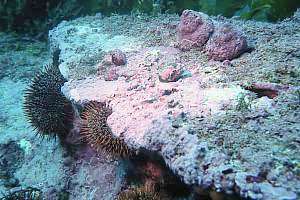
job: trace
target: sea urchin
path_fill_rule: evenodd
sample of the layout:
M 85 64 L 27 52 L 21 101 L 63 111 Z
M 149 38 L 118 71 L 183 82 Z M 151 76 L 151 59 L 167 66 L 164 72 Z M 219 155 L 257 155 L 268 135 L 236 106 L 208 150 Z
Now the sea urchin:
M 163 199 L 158 192 L 155 192 L 151 187 L 143 186 L 141 187 L 137 187 L 126 190 L 121 192 L 118 196 L 117 200 L 161 200 Z
M 112 112 L 111 108 L 105 103 L 93 101 L 90 101 L 85 107 L 81 115 L 82 123 L 81 134 L 86 141 L 94 148 L 98 151 L 103 150 L 113 155 L 122 157 L 126 157 L 130 156 L 133 152 L 126 144 L 122 139 L 115 137 L 112 133 L 110 128 L 107 123 L 107 118 Z
M 73 115 L 73 110 L 71 104 L 61 92 L 60 90 L 62 86 L 66 80 L 60 73 L 58 66 L 54 64 L 46 67 L 45 71 L 38 73 L 33 79 L 30 86 L 26 89 L 24 97 L 24 108 L 25 114 L 29 120 L 31 124 L 37 131 L 42 137 L 47 136 L 51 137 L 55 137 L 57 133 L 58 137 L 64 137 L 71 128 L 71 121 L 70 119 Z

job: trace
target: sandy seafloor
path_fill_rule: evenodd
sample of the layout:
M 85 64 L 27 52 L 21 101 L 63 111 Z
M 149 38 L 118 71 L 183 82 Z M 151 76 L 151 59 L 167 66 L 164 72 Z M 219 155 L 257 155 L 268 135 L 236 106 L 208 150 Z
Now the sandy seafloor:
M 37 137 L 24 116 L 22 111 L 23 91 L 36 72 L 49 62 L 50 58 L 47 43 L 35 41 L 28 38 L 21 38 L 12 34 L 0 33 L 0 160 L 0 195 L 20 188 L 33 187 L 38 188 L 45 192 L 49 199 L 54 199 L 63 194 L 68 185 L 66 181 L 70 171 L 68 163 L 70 158 L 57 141 L 52 140 L 48 141 Z M 228 112 L 227 117 L 210 122 L 216 131 L 204 130 L 199 130 L 199 137 L 204 138 L 212 143 L 222 138 L 226 142 L 219 148 L 225 148 L 237 156 L 241 146 L 245 158 L 253 159 L 251 154 L 265 150 L 262 154 L 256 154 L 264 158 L 268 157 L 264 153 L 268 153 L 276 158 L 273 164 L 277 170 L 287 174 L 287 180 L 282 181 L 288 183 L 289 175 L 299 179 L 300 170 L 299 123 L 299 114 L 300 94 L 293 92 L 289 92 L 278 97 L 276 102 L 279 109 L 270 116 L 258 120 L 252 119 L 250 124 L 241 116 L 245 113 L 233 112 Z M 299 29 L 288 28 L 282 29 L 272 25 L 268 26 L 259 23 L 252 30 L 251 25 L 241 25 L 248 34 L 253 36 L 250 42 L 258 46 L 254 57 L 248 54 L 239 59 L 232 61 L 234 68 L 228 68 L 218 71 L 218 64 L 211 63 L 204 68 L 205 74 L 226 73 L 226 81 L 260 81 L 300 86 L 299 70 L 299 58 L 300 54 L 299 45 Z M 115 34 L 135 34 L 139 27 L 145 26 L 139 20 L 135 27 L 137 29 L 126 32 L 128 28 L 122 23 L 122 18 L 119 25 L 117 16 L 107 19 L 106 23 L 110 23 L 110 20 L 115 20 L 113 24 L 119 27 L 120 33 L 116 32 Z M 174 38 L 174 32 L 170 31 L 169 36 L 163 32 L 156 38 L 151 38 L 148 45 L 161 45 L 171 42 Z M 193 60 L 195 56 L 200 56 L 199 62 L 208 62 L 199 52 L 190 51 L 182 55 L 182 60 Z M 84 177 L 79 178 L 82 191 L 87 191 L 90 189 L 85 187 Z M 157 19 L 149 25 L 150 29 L 163 22 Z M 273 56 L 271 52 L 276 50 L 276 45 L 281 45 L 280 52 Z M 173 25 L 177 23 L 179 18 L 172 16 L 170 20 L 175 19 Z M 242 68 L 244 63 L 251 63 L 251 67 Z M 82 195 L 80 199 L 92 199 L 94 198 Z M 213 83 L 218 81 L 213 78 L 206 83 Z M 221 135 L 226 131 L 231 130 L 229 135 Z M 266 37 L 270 39 L 268 44 L 264 44 Z M 235 22 L 233 23 L 238 26 L 244 22 Z M 271 139 L 268 130 L 274 133 Z M 219 82 L 225 81 L 219 75 Z M 273 67 L 272 63 L 279 64 Z M 283 25 L 288 27 L 288 22 Z M 288 36 L 294 34 L 293 38 Z M 291 30 L 287 33 L 283 32 Z
M 7 192 L 29 187 L 42 188 L 53 187 L 54 190 L 59 190 L 65 185 L 61 181 L 63 177 L 67 175 L 66 170 L 63 166 L 63 151 L 57 141 L 52 141 L 43 140 L 35 134 L 30 125 L 25 119 L 22 107 L 24 90 L 36 72 L 40 70 L 49 60 L 49 54 L 47 50 L 47 44 L 44 42 L 39 42 L 25 37 L 21 38 L 15 35 L 11 34 L 0 33 L 1 37 L 0 46 L 1 46 L 0 55 L 0 64 L 1 68 L 0 77 L 0 144 L 0 163 L 1 177 L 0 192 L 1 196 Z

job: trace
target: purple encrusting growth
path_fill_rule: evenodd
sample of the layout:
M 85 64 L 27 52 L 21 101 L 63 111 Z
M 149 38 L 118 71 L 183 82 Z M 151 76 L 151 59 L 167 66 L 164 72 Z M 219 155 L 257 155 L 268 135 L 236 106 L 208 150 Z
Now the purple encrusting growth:
M 213 20 L 205 14 L 197 12 L 190 10 L 186 10 L 182 12 L 180 23 L 178 27 L 178 36 L 179 48 L 182 50 L 189 50 L 195 48 L 201 49 L 206 51 L 210 59 L 218 61 L 231 60 L 239 56 L 243 53 L 248 49 L 247 42 L 246 38 L 241 31 L 229 24 L 222 24 L 218 22 Z

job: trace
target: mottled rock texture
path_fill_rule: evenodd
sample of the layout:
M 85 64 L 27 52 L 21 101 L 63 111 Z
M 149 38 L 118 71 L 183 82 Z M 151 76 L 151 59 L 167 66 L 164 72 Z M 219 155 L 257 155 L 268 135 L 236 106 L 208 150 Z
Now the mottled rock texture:
M 214 33 L 208 42 L 206 48 L 209 58 L 213 59 L 218 61 L 231 60 L 239 56 L 243 53 L 248 49 L 246 37 L 239 31 L 231 25 L 229 24 L 219 24 L 215 29 Z
M 100 41 L 88 34 L 83 37 L 81 31 L 73 33 L 71 37 L 66 31 L 66 27 L 76 29 L 85 25 L 85 32 L 90 33 L 91 24 L 96 27 L 101 26 L 104 33 L 120 39 L 118 49 L 125 49 L 128 43 L 121 41 L 128 33 L 138 35 L 139 44 L 126 50 L 127 62 L 122 66 L 106 65 L 105 71 L 114 68 L 117 77 L 107 81 L 105 73 L 83 74 L 76 60 L 70 67 L 69 81 L 62 87 L 63 94 L 79 109 L 86 103 L 92 101 L 107 102 L 112 109 L 112 114 L 108 117 L 107 122 L 115 136 L 122 137 L 131 148 L 144 148 L 154 151 L 162 156 L 169 167 L 187 184 L 193 184 L 203 188 L 229 193 L 235 193 L 245 198 L 256 199 L 278 199 L 281 193 L 287 199 L 297 199 L 300 183 L 297 177 L 299 171 L 300 151 L 298 143 L 299 133 L 299 102 L 296 88 L 299 84 L 299 70 L 294 66 L 299 66 L 298 46 L 300 25 L 298 21 L 293 18 L 277 24 L 238 21 L 231 19 L 213 18 L 219 24 L 230 24 L 241 29 L 254 47 L 255 51 L 245 53 L 228 64 L 209 60 L 208 56 L 199 51 L 181 51 L 173 47 L 177 39 L 172 25 L 180 19 L 164 15 L 156 18 L 139 17 L 134 20 L 130 17 L 123 16 L 99 19 L 95 17 L 89 17 L 61 24 L 54 30 L 56 38 L 50 33 L 50 40 L 61 47 L 70 46 L 86 45 L 90 51 L 96 46 L 105 46 L 107 41 Z M 276 97 L 260 96 L 255 92 L 238 86 L 249 82 L 275 82 L 282 85 L 290 85 L 287 89 L 280 91 Z M 174 82 L 161 82 L 158 77 L 171 65 L 190 73 Z M 73 60 L 72 49 L 64 48 L 64 59 Z M 103 61 L 99 60 L 92 67 L 100 65 Z M 113 31 L 110 27 L 121 27 Z M 230 38 L 236 38 L 234 33 Z M 61 65 L 66 66 L 65 60 Z M 102 34 L 101 29 L 97 34 Z M 231 45 L 231 40 L 226 41 Z
M 172 66 L 170 66 L 159 75 L 159 80 L 162 82 L 174 82 L 178 81 L 181 77 L 181 70 L 179 69 L 177 69 Z
M 117 49 L 111 52 L 112 62 L 112 63 L 118 66 L 123 65 L 127 64 L 126 63 L 126 54 L 120 50 L 118 49 Z
M 203 13 L 197 12 L 190 10 L 186 10 L 182 13 L 180 22 L 178 28 L 178 36 L 179 48 L 182 50 L 190 50 L 194 48 L 197 48 L 201 50 L 205 49 L 210 59 L 218 61 L 231 60 L 239 56 L 243 53 L 248 49 L 246 37 L 242 33 L 241 31 L 236 29 L 233 25 L 227 24 L 221 24 Z
M 190 10 L 185 10 L 182 14 L 180 23 L 178 27 L 178 40 L 180 44 L 180 48 L 183 50 L 188 50 L 192 48 L 203 48 L 210 37 L 214 30 L 214 25 L 211 19 L 206 14 L 197 12 Z

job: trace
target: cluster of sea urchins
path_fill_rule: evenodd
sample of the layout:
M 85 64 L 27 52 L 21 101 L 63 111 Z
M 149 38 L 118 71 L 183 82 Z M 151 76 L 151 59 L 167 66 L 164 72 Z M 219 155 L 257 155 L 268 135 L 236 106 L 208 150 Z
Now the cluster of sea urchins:
M 24 108 L 25 114 L 33 127 L 36 129 L 38 134 L 43 137 L 56 137 L 56 135 L 60 138 L 64 138 L 70 129 L 72 124 L 72 120 L 70 119 L 73 115 L 73 111 L 71 103 L 61 92 L 61 88 L 66 80 L 61 74 L 58 68 L 58 65 L 53 64 L 46 67 L 45 71 L 38 73 L 33 79 L 29 87 L 26 89 L 24 98 Z
M 112 155 L 122 157 L 127 157 L 133 154 L 133 150 L 130 149 L 123 140 L 113 135 L 110 128 L 107 123 L 107 118 L 112 112 L 111 108 L 105 103 L 101 102 L 91 101 L 85 107 L 81 115 L 82 123 L 81 134 L 84 139 L 97 151 L 103 150 Z

